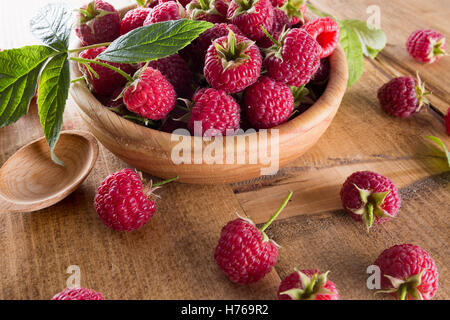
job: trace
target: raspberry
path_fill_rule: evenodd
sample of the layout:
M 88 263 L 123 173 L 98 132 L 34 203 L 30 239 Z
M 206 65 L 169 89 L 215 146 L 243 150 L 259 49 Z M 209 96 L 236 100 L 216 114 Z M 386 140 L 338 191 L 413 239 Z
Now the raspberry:
M 216 23 L 213 27 L 203 32 L 192 44 L 192 50 L 191 57 L 195 65 L 194 68 L 196 70 L 202 70 L 203 72 L 205 57 L 208 49 L 211 45 L 213 41 L 221 37 L 227 36 L 230 29 L 237 35 L 243 36 L 242 32 L 235 25 L 223 23 Z
M 123 95 L 123 99 L 127 109 L 145 118 L 153 120 L 159 120 L 165 118 L 170 111 L 175 107 L 176 101 L 176 93 L 173 86 L 170 83 L 161 73 L 161 72 L 150 67 L 144 67 L 136 73 L 134 82 L 128 86 Z
M 209 84 L 216 89 L 224 90 L 228 93 L 235 93 L 241 91 L 252 84 L 256 82 L 260 74 L 262 61 L 261 55 L 259 49 L 253 42 L 246 38 L 235 34 L 230 30 L 228 35 L 215 40 L 208 50 L 205 59 L 204 75 Z
M 262 76 L 257 82 L 245 90 L 244 97 L 244 104 L 247 117 L 252 126 L 256 129 L 263 129 L 275 127 L 287 121 L 292 113 L 294 108 L 294 98 L 288 86 L 282 83 L 276 81 L 266 76 Z
M 266 56 L 264 62 L 268 72 L 269 76 L 278 81 L 286 83 L 293 86 L 299 87 L 308 83 L 319 67 L 320 63 L 320 46 L 304 29 L 291 29 L 280 35 L 275 45 L 266 50 Z
M 250 284 L 258 281 L 271 271 L 277 260 L 278 250 L 273 241 L 268 238 L 264 231 L 273 221 L 287 204 L 292 195 L 292 191 L 285 200 L 281 207 L 263 227 L 259 229 L 249 220 L 240 218 L 230 222 L 222 229 L 220 239 L 215 251 L 214 257 L 217 264 L 232 282 L 239 284 Z
M 288 0 L 271 0 L 271 3 L 274 8 L 276 7 L 280 7 Z
M 158 3 L 154 5 L 153 6 L 153 7 L 157 5 L 158 4 L 162 3 L 169 2 L 174 2 L 178 1 L 178 3 L 180 3 L 185 9 L 187 6 L 191 1 L 192 0 L 159 0 L 159 3 L 158 2 L 158 0 L 155 0 L 156 3 Z
M 290 18 L 288 16 L 285 12 L 278 8 L 274 8 L 273 11 L 274 15 L 272 29 L 272 34 L 275 32 L 280 32 L 285 28 L 289 27 L 290 22 Z
M 321 48 L 320 58 L 322 59 L 327 57 L 331 55 L 334 51 L 339 41 L 340 35 L 340 29 L 338 23 L 330 17 L 326 17 L 322 18 L 319 18 L 313 21 L 306 23 L 302 28 L 308 32 L 320 44 Z
M 407 50 L 411 56 L 415 59 L 420 62 L 427 63 L 432 63 L 438 60 L 441 56 L 445 55 L 446 44 L 446 40 L 444 36 L 440 33 L 436 31 L 432 30 L 417 30 L 410 35 L 407 41 L 406 46 Z
M 138 174 L 130 169 L 124 169 L 107 177 L 99 187 L 94 199 L 94 206 L 97 213 L 105 225 L 110 228 L 117 231 L 132 231 L 141 228 L 152 217 L 156 210 L 155 203 L 144 194 L 141 179 Z
M 450 135 L 450 108 L 449 108 L 446 115 L 445 114 L 444 120 L 447 134 Z
M 127 79 L 115 71 L 99 65 L 91 63 L 90 66 L 96 74 L 92 74 L 84 64 L 79 65 L 80 70 L 85 77 L 90 88 L 94 93 L 105 96 L 111 95 L 117 88 L 122 87 L 127 83 Z M 97 58 L 96 57 L 101 53 L 105 51 L 107 47 L 101 47 L 97 48 L 94 48 L 83 51 L 79 54 L 80 58 L 92 60 Z M 99 60 L 99 61 L 118 68 L 131 75 L 134 72 L 134 68 L 128 64 L 120 64 Z
M 52 300 L 104 300 L 104 298 L 102 294 L 90 289 L 80 288 L 70 289 L 68 288 L 53 296 Z
M 390 115 L 397 117 L 405 118 L 409 117 L 415 113 L 420 111 L 423 106 L 429 104 L 426 95 L 432 94 L 426 90 L 424 85 L 418 76 L 417 82 L 413 77 L 400 77 L 393 79 L 381 87 L 378 91 L 378 97 L 380 104 L 384 111 Z
M 90 1 L 88 5 L 79 10 L 77 21 L 75 28 L 75 33 L 81 41 L 84 47 L 85 46 L 113 41 L 120 36 L 120 13 L 110 4 L 100 0 Z
M 178 96 L 186 98 L 190 98 L 192 96 L 193 90 L 192 86 L 193 82 L 193 76 L 187 64 L 177 53 L 168 57 L 153 61 L 149 62 L 149 67 L 159 70 L 166 79 L 171 83 L 175 90 Z
M 368 171 L 362 171 L 354 173 L 346 179 L 342 187 L 340 194 L 343 207 L 352 218 L 356 221 L 362 221 L 365 223 L 367 230 L 374 224 L 380 224 L 390 220 L 396 216 L 401 206 L 401 197 L 394 183 L 389 179 L 379 174 Z
M 228 8 L 227 3 L 222 0 L 193 0 L 187 5 L 186 10 L 190 18 L 194 20 L 202 20 L 207 21 L 213 23 L 221 23 L 226 22 L 226 11 L 224 15 L 220 13 L 217 8 L 216 5 L 220 7 L 218 8 L 223 8 L 224 5 L 227 10 Z
M 138 8 L 129 11 L 126 13 L 121 22 L 120 34 L 123 35 L 137 28 L 142 27 L 144 22 L 151 11 L 151 9 L 147 8 Z
M 178 20 L 185 17 L 186 15 L 184 8 L 177 2 L 169 1 L 171 2 L 167 2 L 161 3 L 154 7 L 150 13 L 145 20 L 143 25 L 149 25 L 154 23 L 172 20 Z
M 323 58 L 325 59 L 321 59 L 319 68 L 318 69 L 311 79 L 311 83 L 321 85 L 319 84 L 323 84 L 328 80 L 330 68 L 330 64 L 328 58 Z
M 240 105 L 229 95 L 227 95 L 225 91 L 210 88 L 208 89 L 202 89 L 195 93 L 193 100 L 194 103 L 191 116 L 189 120 L 189 129 L 194 135 L 194 122 L 201 122 L 202 128 L 202 135 L 209 136 L 226 135 L 231 133 L 226 130 L 233 130 L 232 134 L 239 128 L 240 118 Z
M 273 8 L 270 0 L 233 0 L 228 8 L 227 17 L 233 24 L 237 25 L 242 32 L 249 38 L 255 41 L 263 37 L 265 33 L 261 30 L 261 26 L 269 32 L 272 30 L 273 18 Z
M 299 271 L 297 270 L 292 273 L 282 280 L 277 293 L 279 300 L 339 300 L 339 295 L 335 284 L 327 279 L 328 273 L 321 273 L 317 270 L 303 270 Z
M 381 274 L 381 286 L 382 290 L 377 293 L 389 293 L 398 299 L 403 300 L 429 300 L 433 298 L 439 287 L 438 275 L 438 271 L 434 261 L 430 255 L 421 247 L 409 244 L 403 244 L 401 245 L 396 245 L 382 252 L 373 264 L 380 268 Z

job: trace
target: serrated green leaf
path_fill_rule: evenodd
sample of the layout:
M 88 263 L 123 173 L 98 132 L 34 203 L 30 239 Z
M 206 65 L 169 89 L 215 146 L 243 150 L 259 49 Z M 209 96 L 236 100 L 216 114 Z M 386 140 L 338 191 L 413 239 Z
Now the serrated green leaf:
M 346 27 L 345 23 L 339 21 L 340 29 L 340 43 L 345 53 L 347 61 L 349 77 L 348 82 L 348 87 L 352 86 L 356 81 L 360 78 L 364 71 L 364 60 L 361 43 L 358 36 L 355 31 L 351 28 Z
M 44 132 L 46 138 L 50 148 L 53 161 L 59 164 L 63 163 L 55 156 L 53 151 L 58 139 L 62 124 L 64 111 L 70 85 L 70 77 L 68 57 L 68 53 L 62 53 L 51 59 L 47 64 L 41 74 L 38 95 L 38 103 L 40 119 Z
M 341 20 L 340 23 L 341 28 L 351 29 L 357 34 L 359 39 L 361 43 L 362 50 L 364 55 L 373 59 L 374 59 L 381 50 L 386 46 L 387 40 L 385 33 L 381 30 L 367 24 L 367 22 L 359 20 Z
M 54 50 L 45 46 L 29 46 L 18 49 L 7 50 L 0 52 L 0 127 L 6 126 L 15 122 L 21 117 L 27 113 L 29 104 L 36 90 L 39 74 L 49 57 L 56 53 Z
M 214 25 L 205 21 L 200 21 L 181 19 L 181 20 L 161 22 L 138 28 L 122 36 L 114 41 L 98 58 L 106 61 L 118 63 L 139 63 L 159 59 L 174 54 L 186 46 L 203 32 Z
M 42 40 L 45 44 L 54 49 L 61 52 L 68 50 L 70 33 L 71 31 L 71 23 L 72 11 L 64 4 L 61 3 L 57 4 L 50 4 L 40 9 L 30 22 L 31 31 L 38 39 Z
M 447 159 L 449 167 L 450 167 L 450 153 L 445 145 L 442 141 L 442 140 L 437 137 L 433 136 L 427 136 L 426 138 L 435 143 L 441 147 Z

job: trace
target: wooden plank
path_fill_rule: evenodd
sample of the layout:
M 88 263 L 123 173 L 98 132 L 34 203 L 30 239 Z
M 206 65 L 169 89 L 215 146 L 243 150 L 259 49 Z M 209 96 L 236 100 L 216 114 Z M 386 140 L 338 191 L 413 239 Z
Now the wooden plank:
M 423 138 L 428 135 L 438 136 L 450 146 L 450 138 L 446 136 L 442 118 L 433 112 L 423 112 L 408 119 L 393 118 L 384 113 L 380 107 L 373 88 L 379 87 L 386 79 L 385 75 L 378 71 L 368 59 L 365 63 L 366 71 L 362 79 L 349 90 L 333 122 L 327 132 L 311 150 L 274 176 L 233 185 L 237 198 L 247 215 L 259 223 L 268 219 L 288 190 L 294 191 L 294 196 L 290 204 L 279 218 L 281 219 L 301 214 L 311 214 L 341 208 L 339 193 L 341 185 L 352 172 L 360 170 L 372 170 L 388 176 L 401 188 L 428 176 L 440 173 L 447 169 L 445 160 L 440 153 Z M 450 199 L 447 194 L 442 203 Z
M 410 243 L 421 246 L 430 253 L 437 265 L 439 273 L 440 288 L 437 292 L 435 299 L 449 299 L 449 260 L 450 252 L 448 247 L 450 227 L 448 220 L 448 213 L 450 209 L 448 201 L 443 203 L 442 198 L 447 198 L 450 191 L 450 171 L 420 181 L 402 189 L 403 204 L 400 216 L 392 221 L 373 228 L 368 236 L 364 231 L 361 224 L 355 222 L 341 210 L 324 212 L 320 214 L 298 216 L 284 220 L 274 222 L 267 234 L 283 247 L 279 250 L 279 258 L 276 268 L 282 279 L 292 272 L 294 267 L 301 269 L 318 269 L 322 271 L 331 270 L 329 279 L 336 283 L 342 299 L 391 299 L 383 295 L 373 296 L 373 292 L 366 288 L 367 277 L 366 268 L 371 265 L 382 251 L 396 244 Z

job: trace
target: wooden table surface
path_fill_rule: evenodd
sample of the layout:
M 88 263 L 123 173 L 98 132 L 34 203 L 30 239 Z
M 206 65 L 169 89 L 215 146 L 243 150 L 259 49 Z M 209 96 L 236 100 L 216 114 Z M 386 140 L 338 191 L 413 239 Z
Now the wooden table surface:
M 81 267 L 81 285 L 102 292 L 107 299 L 274 299 L 280 280 L 292 271 L 294 267 L 330 270 L 330 279 L 336 283 L 343 299 L 373 299 L 373 293 L 366 288 L 366 269 L 383 250 L 395 244 L 412 243 L 424 247 L 436 261 L 440 275 L 440 287 L 436 299 L 450 299 L 449 282 L 450 173 L 444 159 L 437 149 L 423 138 L 428 135 L 438 136 L 450 147 L 450 139 L 445 133 L 443 117 L 450 103 L 450 56 L 432 65 L 421 65 L 408 56 L 404 43 L 411 32 L 419 28 L 434 28 L 450 37 L 450 3 L 446 0 L 412 1 L 350 0 L 311 1 L 318 7 L 340 18 L 354 18 L 365 19 L 367 6 L 375 4 L 380 5 L 382 27 L 388 37 L 388 45 L 375 61 L 365 59 L 365 72 L 361 80 L 347 92 L 337 116 L 328 131 L 310 151 L 273 176 L 231 185 L 197 186 L 175 183 L 160 189 L 156 215 L 139 232 L 123 233 L 110 231 L 100 221 L 92 205 L 96 189 L 105 176 L 128 166 L 102 147 L 94 170 L 81 187 L 64 201 L 50 208 L 33 213 L 0 215 L 0 299 L 49 299 L 66 286 L 66 268 L 72 264 Z M 260 223 L 266 220 L 286 196 L 288 190 L 294 191 L 293 200 L 267 232 L 281 247 L 275 269 L 261 281 L 249 286 L 235 285 L 228 281 L 215 264 L 213 254 L 222 226 L 239 214 Z M 391 178 L 400 189 L 403 203 L 399 216 L 391 222 L 374 228 L 369 235 L 342 210 L 339 198 L 340 186 L 348 175 L 357 170 L 372 170 Z M 431 109 L 404 120 L 390 118 L 380 109 L 376 96 L 377 89 L 394 76 L 415 74 L 416 69 L 433 92 Z M 28 30 L 28 20 L 42 3 L 37 1 L 23 1 L 20 7 L 12 7 L 9 1 L 0 1 L 0 47 L 9 48 L 34 42 Z M 42 135 L 35 105 L 31 105 L 28 115 L 15 124 L 0 130 L 0 165 L 26 143 Z M 64 121 L 64 129 L 86 129 L 69 100 Z M 110 1 L 117 6 L 131 1 Z M 75 6 L 84 1 L 67 1 Z

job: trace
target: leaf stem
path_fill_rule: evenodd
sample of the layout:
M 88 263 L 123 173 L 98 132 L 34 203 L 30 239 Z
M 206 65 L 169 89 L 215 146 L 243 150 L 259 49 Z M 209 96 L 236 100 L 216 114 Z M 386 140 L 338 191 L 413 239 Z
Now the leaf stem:
M 132 82 L 134 81 L 132 77 L 119 68 L 113 66 L 106 63 L 101 62 L 96 60 L 82 59 L 84 58 L 74 57 L 70 57 L 70 60 L 78 62 L 84 64 L 88 64 L 90 63 L 99 65 L 110 69 L 118 73 L 124 77 L 130 82 Z
M 291 198 L 293 194 L 293 193 L 291 190 L 283 203 L 273 216 L 264 224 L 262 228 L 258 229 L 262 232 L 264 232 L 278 216 L 288 203 Z
M 104 43 L 96 44 L 92 45 L 68 50 L 69 53 L 75 53 L 90 49 L 101 47 L 107 47 L 112 43 L 110 42 L 106 42 L 108 43 Z

